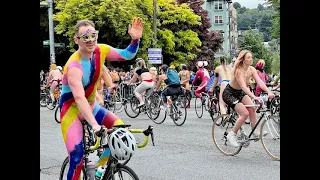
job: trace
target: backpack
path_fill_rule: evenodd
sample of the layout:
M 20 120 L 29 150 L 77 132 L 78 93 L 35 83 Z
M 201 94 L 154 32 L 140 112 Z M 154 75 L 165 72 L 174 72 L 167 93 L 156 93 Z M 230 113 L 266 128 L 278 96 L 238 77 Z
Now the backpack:
M 178 74 L 176 70 L 171 70 L 173 69 L 168 68 L 166 74 L 168 79 L 169 85 L 175 85 L 179 84 L 180 86 L 180 79 Z

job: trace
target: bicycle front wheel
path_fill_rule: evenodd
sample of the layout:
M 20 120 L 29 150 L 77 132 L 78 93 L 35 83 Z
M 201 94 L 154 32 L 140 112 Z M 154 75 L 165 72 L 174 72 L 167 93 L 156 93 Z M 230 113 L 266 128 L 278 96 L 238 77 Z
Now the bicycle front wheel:
M 227 136 L 230 131 L 231 131 L 235 121 L 234 117 L 233 117 L 228 114 L 224 114 L 217 116 L 213 123 L 212 128 L 212 134 L 213 142 L 220 152 L 227 156 L 233 156 L 239 153 L 243 146 L 235 147 L 230 146 L 228 141 L 227 140 Z M 221 120 L 222 118 L 222 122 L 218 124 L 222 124 L 219 126 L 217 124 L 217 120 L 219 123 Z
M 60 171 L 59 180 L 67 180 L 67 176 L 69 168 L 69 159 L 70 158 L 66 157 L 63 163 Z M 83 180 L 87 180 L 87 179 L 86 175 L 85 170 L 83 165 L 82 170 L 80 175 L 80 179 Z
M 139 180 L 138 176 L 136 174 L 132 169 L 125 165 L 119 164 L 117 164 L 113 171 L 113 175 L 110 170 L 109 172 L 105 177 L 104 175 L 103 180 L 113 180 L 113 177 L 116 180 Z
M 280 161 L 280 118 L 276 116 L 271 116 L 272 119 L 264 119 L 261 125 L 260 133 L 260 137 L 263 147 L 267 153 L 272 159 Z M 269 132 L 264 136 L 263 137 L 263 132 Z M 274 118 L 277 118 L 275 121 Z
M 201 98 L 197 98 L 196 96 L 195 101 L 195 109 L 197 117 L 200 118 L 203 116 L 203 108 L 204 104 L 203 106 Z

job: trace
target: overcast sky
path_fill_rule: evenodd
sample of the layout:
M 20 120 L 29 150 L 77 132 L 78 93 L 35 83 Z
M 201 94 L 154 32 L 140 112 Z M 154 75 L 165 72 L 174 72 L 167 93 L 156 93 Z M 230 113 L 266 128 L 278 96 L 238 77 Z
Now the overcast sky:
M 267 1 L 263 0 L 232 0 L 232 2 L 238 2 L 241 6 L 245 6 L 247 8 L 254 9 L 252 8 L 257 8 L 257 7 L 259 3 L 262 4 Z

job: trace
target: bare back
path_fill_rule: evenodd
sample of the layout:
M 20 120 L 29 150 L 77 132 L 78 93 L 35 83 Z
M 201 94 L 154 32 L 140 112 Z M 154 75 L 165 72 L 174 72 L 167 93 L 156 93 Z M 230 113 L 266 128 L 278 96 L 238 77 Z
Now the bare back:
M 232 69 L 229 65 L 219 65 L 217 68 L 216 66 L 215 73 L 218 73 L 220 77 L 221 80 L 229 80 L 231 79 Z
M 49 74 L 49 78 L 52 80 L 61 80 L 62 78 L 62 72 L 61 74 L 60 70 L 51 70 Z
M 255 67 L 249 66 L 248 70 L 246 72 L 241 68 L 236 71 L 242 71 L 242 77 L 244 80 L 247 86 L 250 84 L 250 80 L 251 78 L 254 79 L 253 75 L 254 71 L 256 71 Z M 232 88 L 240 90 L 241 88 L 237 79 L 240 79 L 238 78 L 237 77 L 232 75 L 229 83 Z M 235 74 L 237 74 L 236 72 Z

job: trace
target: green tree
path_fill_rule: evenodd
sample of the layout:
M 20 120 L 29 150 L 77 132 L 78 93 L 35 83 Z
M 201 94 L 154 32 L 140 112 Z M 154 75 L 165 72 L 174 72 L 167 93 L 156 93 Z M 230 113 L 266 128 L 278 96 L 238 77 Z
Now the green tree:
M 273 52 L 272 56 L 271 69 L 271 73 L 279 73 L 280 71 L 280 56 L 277 52 Z
M 264 10 L 264 6 L 262 4 L 258 4 L 258 8 L 257 6 L 258 11 L 263 11 Z
M 253 56 L 253 66 L 255 66 L 255 65 L 259 59 L 263 59 L 265 61 L 266 65 L 265 64 L 265 69 L 267 73 L 270 72 L 271 68 L 271 54 L 267 47 L 264 44 L 263 35 L 262 33 L 256 34 L 250 29 L 249 30 L 244 37 L 239 39 L 240 50 L 248 50 L 252 52 Z
M 241 14 L 242 14 L 248 10 L 245 6 L 241 6 L 243 7 L 240 7 L 238 13 Z
M 234 8 L 238 10 L 240 7 L 241 9 L 241 7 L 240 3 L 236 2 L 234 2 L 233 5 Z
M 269 7 L 273 8 L 276 12 L 277 13 L 273 16 L 272 23 L 272 37 L 278 39 L 276 38 L 280 38 L 280 0 L 265 0 L 267 3 L 268 7 Z
M 75 45 L 72 39 L 74 35 L 74 27 L 77 21 L 81 19 L 89 19 L 95 22 L 97 31 L 99 29 L 99 42 L 108 44 L 114 47 L 121 48 L 125 48 L 131 40 L 129 34 L 127 33 L 128 27 L 134 17 L 141 17 L 145 23 L 144 30 L 139 50 L 137 56 L 147 59 L 147 49 L 152 47 L 153 33 L 152 29 L 153 5 L 153 0 L 137 0 L 133 1 L 125 0 L 119 0 L 115 1 L 111 0 L 67 0 L 56 0 L 56 8 L 59 12 L 56 13 L 54 17 L 57 22 L 56 29 L 57 33 L 63 34 L 69 38 L 69 47 L 71 51 L 75 51 Z M 174 0 L 157 0 L 157 40 L 157 47 L 163 48 L 164 63 L 171 61 L 175 61 L 181 63 L 185 63 L 186 61 L 195 57 L 195 52 L 200 51 L 197 47 L 201 46 L 201 42 L 197 36 L 197 33 L 187 29 L 179 31 L 173 31 L 165 27 L 171 24 L 177 24 L 196 25 L 200 24 L 200 17 L 194 14 L 192 10 L 185 4 L 185 5 L 178 6 Z

